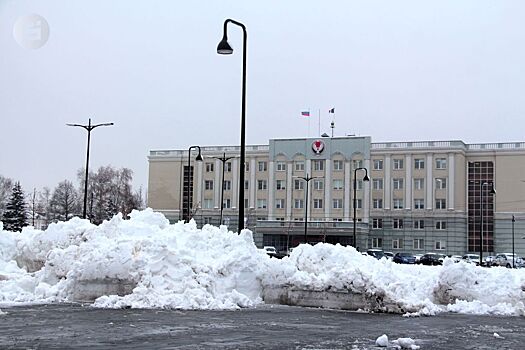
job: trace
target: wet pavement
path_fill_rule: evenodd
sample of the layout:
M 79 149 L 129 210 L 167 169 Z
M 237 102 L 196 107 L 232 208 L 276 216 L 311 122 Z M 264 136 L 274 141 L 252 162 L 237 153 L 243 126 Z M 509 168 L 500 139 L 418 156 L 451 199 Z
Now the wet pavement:
M 0 315 L 0 349 L 233 349 L 381 349 L 375 346 L 375 339 L 385 333 L 392 340 L 401 337 L 412 337 L 422 349 L 525 349 L 525 317 L 511 317 L 444 314 L 432 317 L 409 318 L 391 314 L 374 314 L 310 308 L 265 305 L 257 308 L 232 311 L 191 311 L 135 309 L 98 309 L 78 304 L 54 304 L 0 308 L 6 314 Z

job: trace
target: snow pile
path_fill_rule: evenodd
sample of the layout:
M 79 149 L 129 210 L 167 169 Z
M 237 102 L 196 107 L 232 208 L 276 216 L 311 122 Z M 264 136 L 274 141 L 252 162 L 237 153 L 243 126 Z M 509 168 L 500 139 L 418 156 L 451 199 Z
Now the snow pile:
M 225 309 L 254 306 L 261 302 L 266 288 L 291 288 L 296 290 L 350 292 L 364 296 L 382 305 L 394 305 L 376 310 L 401 312 L 407 315 L 430 315 L 440 312 L 457 312 L 512 315 L 525 315 L 525 269 L 513 270 L 502 268 L 487 269 L 464 263 L 455 263 L 447 259 L 442 267 L 400 265 L 362 255 L 353 248 L 330 244 L 302 245 L 293 250 L 291 255 L 281 260 L 269 257 L 255 248 L 250 230 L 245 230 L 239 234 L 228 231 L 226 227 L 206 226 L 202 229 L 197 229 L 195 222 L 170 224 L 163 215 L 149 210 L 135 211 L 125 221 L 120 214 L 98 226 L 77 218 L 51 225 L 45 232 L 26 227 L 21 233 L 0 232 L 0 303 L 43 302 L 96 299 L 94 305 L 100 307 L 139 307 L 201 309 Z M 115 285 L 130 287 L 118 296 L 104 288 Z

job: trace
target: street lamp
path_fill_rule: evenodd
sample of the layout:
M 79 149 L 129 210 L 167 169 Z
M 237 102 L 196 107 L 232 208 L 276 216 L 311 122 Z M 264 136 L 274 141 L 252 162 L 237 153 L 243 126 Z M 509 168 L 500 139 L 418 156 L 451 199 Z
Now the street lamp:
M 241 23 L 231 19 L 228 19 L 224 21 L 223 37 L 217 47 L 217 53 L 224 55 L 232 54 L 233 50 L 227 40 L 227 27 L 228 23 L 231 23 L 241 27 L 243 31 L 243 66 L 242 89 L 242 94 L 241 125 L 240 156 L 239 179 L 239 194 L 238 207 L 239 211 L 238 228 L 239 233 L 244 227 L 244 184 L 245 162 L 245 117 L 246 95 L 246 64 L 247 34 L 246 27 Z
M 185 222 L 189 222 L 191 218 L 191 208 L 192 204 L 190 198 L 190 187 L 191 181 L 189 180 L 193 177 L 193 173 L 191 170 L 191 150 L 194 149 L 198 149 L 199 152 L 195 159 L 197 161 L 202 161 L 203 159 L 201 155 L 201 150 L 200 146 L 190 146 L 188 150 L 188 156 L 187 177 L 188 180 L 186 188 L 187 192 L 187 201 L 185 217 Z
M 225 181 L 224 183 L 225 171 L 225 163 L 229 160 L 230 160 L 237 157 L 235 156 L 226 157 L 225 152 L 224 152 L 222 157 L 211 157 L 220 160 L 222 163 L 222 172 L 221 189 L 221 193 L 220 202 L 221 200 L 220 209 L 220 224 L 218 225 L 222 225 L 223 221 L 223 208 L 224 204 L 223 201 L 224 187 Z M 239 191 L 244 191 L 244 183 L 242 189 L 240 187 Z
M 85 176 L 84 193 L 83 214 L 83 218 L 86 219 L 87 201 L 88 178 L 89 165 L 90 143 L 90 134 L 92 130 L 98 127 L 103 126 L 111 126 L 115 124 L 112 122 L 108 123 L 104 123 L 92 125 L 91 122 L 91 118 L 89 118 L 88 125 L 74 124 L 67 124 L 65 125 L 84 128 L 88 132 L 87 145 L 87 150 L 86 163 Z
M 363 167 L 359 167 L 354 170 L 353 189 L 353 238 L 354 248 L 358 249 L 357 248 L 356 235 L 356 220 L 357 222 L 356 213 L 356 207 L 357 201 L 356 196 L 357 180 L 356 175 L 357 177 L 357 171 L 360 170 L 364 170 L 365 172 L 365 176 L 363 177 L 363 181 L 367 181 L 368 182 L 370 180 L 367 174 L 367 169 Z
M 514 231 L 515 217 L 516 216 L 512 215 L 512 245 L 513 263 L 513 268 L 515 268 L 515 252 Z
M 305 177 L 298 176 L 297 178 L 304 180 L 306 183 L 305 203 L 305 216 L 304 235 L 304 242 L 306 245 L 307 241 L 307 234 L 308 214 L 308 203 L 309 187 L 309 183 L 312 179 L 316 179 L 319 177 L 311 177 L 307 173 Z

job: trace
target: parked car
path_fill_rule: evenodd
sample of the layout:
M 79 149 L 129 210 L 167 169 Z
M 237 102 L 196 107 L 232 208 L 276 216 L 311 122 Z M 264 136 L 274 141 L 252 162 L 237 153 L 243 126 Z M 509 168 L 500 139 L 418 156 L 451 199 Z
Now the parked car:
M 443 263 L 443 257 L 441 254 L 433 253 L 426 253 L 420 258 L 419 263 L 425 265 L 442 265 Z
M 273 246 L 264 246 L 262 249 L 265 253 L 271 256 L 275 256 L 277 255 L 277 251 L 275 247 Z
M 380 259 L 384 257 L 385 255 L 383 251 L 379 249 L 368 249 L 366 253 L 370 256 L 372 256 L 379 260 Z
M 449 255 L 451 256 L 447 256 L 451 259 L 456 263 L 460 262 L 462 260 L 462 256 L 458 255 Z
M 406 264 L 414 264 L 416 263 L 416 259 L 414 255 L 409 253 L 396 253 L 393 258 L 393 260 L 395 263 Z
M 384 252 L 384 256 L 389 260 L 393 260 L 394 254 L 395 253 L 389 252 Z
M 474 265 L 479 265 L 480 256 L 477 254 L 465 254 L 464 256 L 463 254 L 462 260 L 467 263 L 476 264 Z
M 420 262 L 420 258 L 425 254 L 416 254 L 414 255 L 416 263 L 416 264 Z
M 497 254 L 494 260 L 493 265 L 494 266 L 500 266 L 509 268 L 516 267 L 523 267 L 524 264 L 522 258 L 514 254 L 510 253 L 500 253 L 502 254 Z

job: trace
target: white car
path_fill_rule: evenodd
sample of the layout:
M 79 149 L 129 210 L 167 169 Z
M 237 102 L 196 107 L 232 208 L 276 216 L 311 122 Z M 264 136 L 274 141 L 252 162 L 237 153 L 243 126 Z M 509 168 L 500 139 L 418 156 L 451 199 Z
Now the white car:
M 521 267 L 523 266 L 523 262 L 522 258 L 514 254 L 510 253 L 500 253 L 502 254 L 497 254 L 493 262 L 493 266 L 500 266 L 509 268 L 514 267 Z
M 271 256 L 275 256 L 277 253 L 276 248 L 273 246 L 264 246 L 262 249 L 265 253 Z

